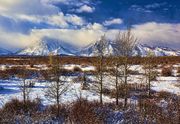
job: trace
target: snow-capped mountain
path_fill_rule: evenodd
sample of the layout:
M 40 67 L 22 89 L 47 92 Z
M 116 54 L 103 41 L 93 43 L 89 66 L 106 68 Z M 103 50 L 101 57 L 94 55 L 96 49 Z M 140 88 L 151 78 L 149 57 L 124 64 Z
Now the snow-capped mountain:
M 82 48 L 79 50 L 73 47 L 58 41 L 54 40 L 44 40 L 42 41 L 36 42 L 36 43 L 32 45 L 13 54 L 7 50 L 3 49 L 0 48 L 0 55 L 20 55 L 39 56 L 46 56 L 50 54 L 59 55 L 78 56 L 97 56 L 98 54 L 98 50 L 100 46 L 100 42 L 98 41 L 86 47 Z M 151 47 L 147 45 L 137 44 L 134 49 L 133 52 L 133 56 L 147 56 L 149 52 L 154 53 L 154 55 L 159 56 L 180 56 L 180 51 L 176 51 L 169 48 L 159 47 Z M 118 55 L 117 52 L 117 44 L 111 41 L 107 41 L 105 44 L 104 55 L 107 56 L 114 55 Z
M 180 56 L 180 51 L 173 50 L 169 48 L 161 47 L 151 47 L 147 45 L 138 44 L 138 46 L 137 44 L 134 51 L 134 55 L 147 56 L 150 51 L 152 53 L 156 56 Z
M 97 56 L 98 54 L 98 50 L 100 46 L 100 42 L 98 41 L 94 43 L 89 45 L 78 52 L 75 54 L 82 56 Z M 106 56 L 113 55 L 117 52 L 115 52 L 115 47 L 116 45 L 112 42 L 106 42 L 105 44 L 104 55 Z
M 74 55 L 73 52 L 72 52 L 67 48 L 66 48 L 63 46 L 62 46 L 60 42 L 56 41 L 48 41 L 44 40 L 46 41 L 40 41 L 34 44 L 33 45 L 22 50 L 17 52 L 16 54 L 19 55 L 27 55 L 42 56 L 46 56 L 50 54 L 57 55 Z
M 11 52 L 5 49 L 1 48 L 0 49 L 0 55 L 8 55 L 13 54 Z
M 180 51 L 176 51 L 169 48 L 157 47 L 151 47 L 147 45 L 137 44 L 134 49 L 133 52 L 133 56 L 147 56 L 149 52 L 153 53 L 156 56 L 180 56 Z M 99 42 L 95 42 L 97 43 L 92 44 L 87 47 L 86 47 L 79 52 L 78 54 L 82 56 L 97 56 L 98 54 L 97 50 L 99 46 Z M 106 46 L 104 53 L 104 55 L 108 55 L 106 56 L 113 55 L 118 55 L 117 48 L 115 43 L 110 41 L 107 41 Z

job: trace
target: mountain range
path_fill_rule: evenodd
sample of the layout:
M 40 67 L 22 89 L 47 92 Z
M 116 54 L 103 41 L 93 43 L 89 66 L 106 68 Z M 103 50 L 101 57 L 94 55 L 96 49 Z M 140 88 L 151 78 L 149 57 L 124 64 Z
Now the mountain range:
M 3 48 L 0 48 L 0 55 L 9 55 L 13 53 Z
M 21 50 L 17 51 L 13 53 L 9 51 L 2 48 L 0 48 L 0 55 L 18 55 L 37 56 L 46 56 L 50 54 L 50 53 L 56 55 L 78 56 L 97 56 L 97 50 L 99 46 L 99 42 L 96 42 L 87 46 L 88 47 L 81 48 L 80 50 L 69 46 L 58 41 L 54 40 L 45 40 L 37 42 L 36 43 L 32 45 Z M 153 47 L 146 45 L 141 44 L 137 44 L 134 49 L 133 52 L 133 56 L 145 56 L 150 52 L 154 53 L 155 56 L 180 56 L 180 51 L 162 47 Z M 117 50 L 116 45 L 115 43 L 111 41 L 107 41 L 105 48 L 104 55 L 108 56 L 111 55 L 117 55 Z

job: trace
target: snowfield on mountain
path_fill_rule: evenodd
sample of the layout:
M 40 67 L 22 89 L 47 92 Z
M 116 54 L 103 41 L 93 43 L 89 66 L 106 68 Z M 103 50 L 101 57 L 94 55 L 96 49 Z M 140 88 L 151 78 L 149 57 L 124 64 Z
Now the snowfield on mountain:
M 76 56 L 97 56 L 97 49 L 99 46 L 99 41 L 98 41 L 87 46 L 82 48 L 74 48 L 73 46 L 60 42 L 56 40 L 46 40 L 42 41 L 39 41 L 32 45 L 23 49 L 17 51 L 13 53 L 8 51 L 9 50 L 1 49 L 0 47 L 0 55 L 17 55 L 36 56 L 46 56 L 50 54 L 57 55 Z M 137 44 L 134 49 L 133 54 L 133 56 L 143 56 L 141 57 L 147 56 L 147 55 L 149 52 L 154 53 L 155 56 L 180 56 L 180 51 L 178 50 L 174 50 L 167 47 L 168 48 L 162 47 L 153 47 L 146 45 L 141 44 Z M 117 55 L 116 45 L 115 43 L 111 41 L 107 41 L 106 45 L 106 49 L 103 53 L 107 56 L 113 55 Z

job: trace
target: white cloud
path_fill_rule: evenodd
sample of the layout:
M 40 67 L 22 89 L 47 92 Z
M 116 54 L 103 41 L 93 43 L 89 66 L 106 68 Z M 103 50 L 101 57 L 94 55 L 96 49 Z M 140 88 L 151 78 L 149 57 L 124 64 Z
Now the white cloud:
M 106 34 L 107 38 L 113 40 L 114 40 L 115 37 L 119 30 L 109 30 L 104 28 L 101 24 L 95 23 L 93 24 L 89 24 L 86 28 L 78 29 L 34 29 L 28 34 L 27 35 L 19 33 L 14 33 L 6 32 L 2 30 L 0 30 L 1 37 L 0 38 L 0 45 L 9 46 L 20 48 L 27 46 L 34 43 L 34 42 L 42 40 L 45 37 L 56 39 L 60 41 L 63 41 L 71 44 L 74 45 L 82 47 L 87 45 L 98 40 L 103 34 Z M 158 23 L 153 22 L 151 23 L 147 23 L 140 25 L 136 25 L 132 27 L 134 27 L 132 30 L 136 37 L 139 39 L 140 43 L 146 43 L 152 45 L 158 45 L 160 44 L 164 46 L 167 45 L 170 47 L 180 49 L 179 41 L 180 37 L 180 24 L 176 24 Z
M 12 19 L 19 21 L 28 21 L 37 23 L 41 23 L 41 22 L 45 23 L 62 28 L 69 28 L 70 25 L 78 25 L 84 27 L 80 29 L 50 29 L 32 30 L 29 34 L 25 34 L 13 32 L 7 32 L 0 28 L 0 46 L 7 47 L 22 48 L 31 44 L 46 37 L 57 39 L 60 41 L 71 43 L 78 46 L 84 46 L 96 41 L 100 38 L 100 36 L 106 33 L 106 35 L 109 39 L 113 39 L 118 30 L 109 30 L 105 28 L 102 24 L 97 23 L 85 25 L 86 23 L 84 19 L 73 14 L 65 14 L 58 11 L 60 10 L 51 4 L 47 4 L 47 0 L 18 0 L 14 1 L 10 0 L 3 0 L 5 1 L 0 0 L 0 15 L 6 16 Z M 139 25 L 134 25 L 133 31 L 138 38 L 141 42 L 154 45 L 161 44 L 170 46 L 176 48 L 180 48 L 179 42 L 180 38 L 180 24 L 159 23 L 151 22 L 152 23 L 147 23 Z M 108 20 L 103 23 L 106 26 L 114 24 L 120 24 L 124 22 L 119 18 L 115 18 L 117 19 Z
M 134 25 L 132 31 L 134 35 L 138 38 L 138 42 L 144 44 L 146 44 L 156 46 L 165 46 L 170 47 L 174 49 L 180 49 L 180 23 L 177 24 L 163 23 L 150 22 L 146 23 L 137 25 Z M 107 30 L 106 33 L 109 39 L 113 40 L 118 32 L 120 30 Z
M 74 26 L 81 26 L 85 24 L 87 22 L 84 19 L 76 15 L 72 14 L 68 14 L 64 15 L 64 13 L 60 12 L 58 14 L 50 15 L 41 16 L 39 15 L 31 15 L 19 14 L 15 14 L 12 16 L 6 15 L 2 15 L 4 16 L 12 19 L 16 21 L 27 21 L 37 23 L 45 23 L 53 26 L 57 26 L 61 28 L 68 28 L 70 24 Z
M 167 45 L 176 48 L 180 48 L 180 24 L 175 24 L 163 23 L 149 22 L 151 23 L 147 23 L 140 25 L 135 25 L 134 28 L 135 35 L 139 38 L 141 42 L 154 45 L 160 44 L 164 46 Z
M 86 4 L 89 4 L 87 5 L 91 4 L 92 1 L 90 0 L 43 0 L 47 2 L 45 3 L 51 3 L 49 4 L 53 3 L 64 4 L 65 5 L 78 7 L 82 6 Z M 94 1 L 93 5 L 95 3 Z
M 86 29 L 97 30 L 105 30 L 105 27 L 102 25 L 98 23 L 92 23 L 94 24 L 89 24 L 85 27 Z
M 84 19 L 76 15 L 72 14 L 68 14 L 64 15 L 64 13 L 60 11 L 57 7 L 52 4 L 54 2 L 66 2 L 63 0 L 13 0 L 15 1 L 9 0 L 5 0 L 7 1 L 0 1 L 0 15 L 3 16 L 7 17 L 16 21 L 27 21 L 35 23 L 40 23 L 42 22 L 53 26 L 57 26 L 61 28 L 67 28 L 71 25 L 68 24 L 70 24 L 74 26 L 81 26 L 85 24 L 86 23 Z M 71 2 L 73 1 L 69 0 L 67 1 Z
M 48 23 L 48 24 L 62 27 L 68 27 L 68 24 L 63 13 L 58 13 L 60 14 L 48 16 L 42 17 L 42 22 Z
M 5 15 L 9 15 L 13 16 L 14 14 L 18 14 L 35 15 L 45 15 L 58 13 L 59 9 L 55 6 L 53 4 L 49 4 L 46 0 L 12 0 L 14 1 L 10 0 L 1 0 L 0 3 L 0 8 L 4 8 L 5 9 L 0 9 L 0 15 L 4 14 Z
M 38 38 L 36 35 L 29 34 L 31 35 L 26 35 L 21 33 L 11 32 L 7 32 L 1 29 L 0 30 L 0 35 L 1 33 L 0 40 L 0 47 L 6 48 L 10 50 L 12 50 L 18 48 L 23 48 L 32 44 L 39 39 Z
M 72 24 L 81 26 L 85 24 L 85 21 L 83 20 L 84 19 L 78 16 L 73 14 L 68 14 L 66 15 L 66 19 L 69 23 L 73 23 Z
M 100 30 L 80 29 L 74 30 L 76 29 L 42 29 L 40 30 L 34 30 L 30 33 L 33 34 L 35 34 L 37 36 L 41 39 L 44 37 L 46 37 L 56 39 L 60 41 L 63 41 L 71 44 L 77 46 L 81 47 L 84 46 L 88 45 L 90 43 L 97 41 L 103 33 L 104 32 Z
M 85 5 L 81 6 L 79 9 L 75 10 L 79 13 L 85 12 L 90 13 L 94 12 L 95 8 L 93 7 L 91 7 L 87 5 Z
M 12 0 L 14 1 L 10 0 L 1 0 L 0 3 L 0 11 L 7 11 L 8 9 L 9 8 L 15 5 L 20 4 L 18 3 L 22 0 Z
M 57 26 L 65 28 L 66 28 L 70 25 L 67 23 L 69 23 L 76 26 L 76 25 L 81 26 L 85 24 L 85 23 L 84 19 L 76 15 L 72 14 L 68 14 L 64 15 L 62 12 L 57 15 L 48 16 L 42 17 L 42 22 Z
M 162 6 L 166 5 L 166 2 L 162 3 L 155 3 L 146 5 L 145 8 L 150 9 L 158 8 Z
M 46 37 L 47 38 L 57 39 L 59 41 L 63 41 L 79 47 L 85 46 L 89 44 L 90 43 L 97 41 L 104 32 L 101 30 L 87 29 L 83 28 L 85 29 L 34 29 L 28 34 L 15 33 L 7 32 L 3 30 L 0 30 L 0 35 L 1 33 L 0 40 L 0 46 L 3 46 L 3 48 L 23 48 L 31 45 L 38 41 L 40 41 L 44 38 Z
M 12 17 L 7 15 L 3 15 L 14 20 L 19 21 L 19 20 L 24 21 L 28 21 L 38 23 L 42 22 L 42 18 L 41 20 L 38 16 L 29 15 L 19 14 L 15 15 Z
M 123 22 L 123 20 L 119 18 L 114 18 L 116 19 L 106 20 L 103 24 L 106 26 L 117 24 L 122 24 Z

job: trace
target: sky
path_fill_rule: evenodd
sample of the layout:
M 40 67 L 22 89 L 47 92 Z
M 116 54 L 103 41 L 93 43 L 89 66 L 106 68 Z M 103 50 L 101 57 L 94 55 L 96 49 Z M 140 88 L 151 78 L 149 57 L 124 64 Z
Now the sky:
M 139 43 L 151 45 L 156 46 L 162 46 L 180 50 L 180 1 L 178 0 L 107 0 L 0 0 L 0 48 L 7 49 L 11 51 L 24 48 L 32 45 L 37 42 L 47 39 L 51 39 L 56 40 L 60 42 L 65 42 L 72 45 L 76 47 L 84 47 L 100 39 L 101 36 L 105 34 L 108 40 L 114 40 L 116 34 L 120 31 L 124 31 L 129 23 L 132 27 L 132 31 L 137 38 Z

